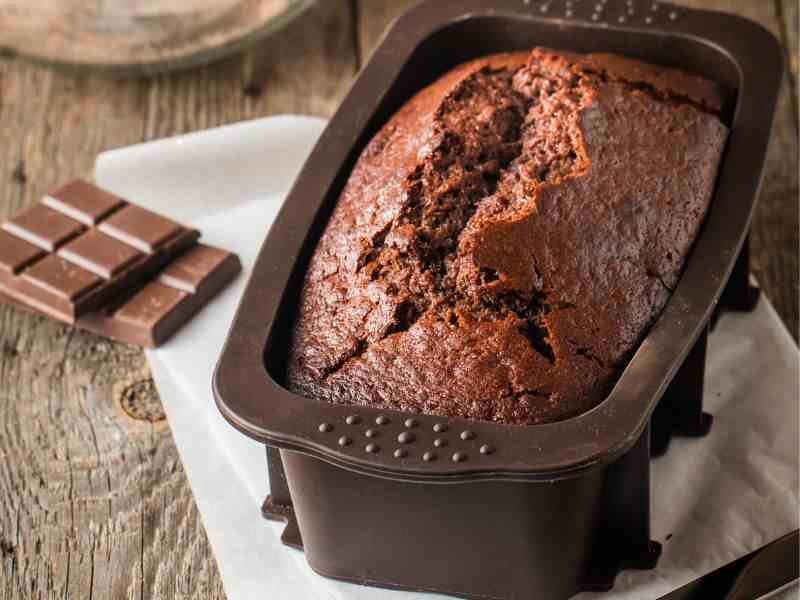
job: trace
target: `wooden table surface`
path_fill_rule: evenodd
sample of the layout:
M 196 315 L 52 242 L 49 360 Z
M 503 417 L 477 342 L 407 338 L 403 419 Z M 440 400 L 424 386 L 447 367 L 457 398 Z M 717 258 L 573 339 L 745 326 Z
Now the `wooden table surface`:
M 42 598 L 95 599 L 224 599 L 221 579 L 142 352 L 5 307 L 0 307 L 0 600 Z M 179 74 L 119 81 L 60 73 L 7 56 L 0 60 L 0 218 L 36 200 L 49 187 L 91 170 L 96 154 L 106 149 L 282 112 L 330 116 L 388 23 L 411 2 L 387 0 L 322 0 L 301 19 L 244 54 Z M 753 234 L 753 271 L 795 338 L 798 332 L 798 221 L 797 0 L 686 0 L 686 4 L 736 12 L 760 22 L 784 41 L 789 61 Z

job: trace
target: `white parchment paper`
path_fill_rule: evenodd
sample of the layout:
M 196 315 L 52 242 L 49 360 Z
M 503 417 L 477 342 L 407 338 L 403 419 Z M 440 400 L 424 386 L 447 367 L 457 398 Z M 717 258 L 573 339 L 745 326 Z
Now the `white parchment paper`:
M 320 578 L 308 568 L 301 553 L 285 547 L 278 540 L 283 526 L 260 519 L 260 505 L 268 492 L 264 448 L 232 429 L 217 412 L 211 392 L 211 375 L 255 256 L 302 161 L 322 128 L 321 120 L 286 116 L 256 121 L 119 150 L 98 157 L 95 176 L 101 185 L 176 218 L 194 217 L 205 241 L 239 253 L 245 272 L 166 345 L 147 356 L 230 600 L 317 598 L 352 600 L 391 598 L 402 600 L 438 598 L 428 594 L 380 590 Z M 663 554 L 656 570 L 622 572 L 611 594 L 580 594 L 577 598 L 635 599 L 656 598 L 769 542 L 798 527 L 798 348 L 764 297 L 753 314 L 725 314 L 709 340 L 705 395 L 706 410 L 714 415 L 713 431 L 704 439 L 674 439 L 666 456 L 653 460 L 652 537 L 663 544 Z

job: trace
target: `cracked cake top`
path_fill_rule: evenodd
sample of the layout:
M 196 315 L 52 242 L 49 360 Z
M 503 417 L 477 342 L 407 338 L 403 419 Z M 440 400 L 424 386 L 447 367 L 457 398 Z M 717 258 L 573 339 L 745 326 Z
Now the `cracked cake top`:
M 606 54 L 578 55 L 538 48 L 529 53 L 493 55 L 458 66 L 405 104 L 367 145 L 349 178 L 308 267 L 290 347 L 287 384 L 293 391 L 322 400 L 517 424 L 534 424 L 564 419 L 587 410 L 603 399 L 649 327 L 665 305 L 708 208 L 727 131 L 718 117 L 723 98 L 714 83 L 688 73 Z

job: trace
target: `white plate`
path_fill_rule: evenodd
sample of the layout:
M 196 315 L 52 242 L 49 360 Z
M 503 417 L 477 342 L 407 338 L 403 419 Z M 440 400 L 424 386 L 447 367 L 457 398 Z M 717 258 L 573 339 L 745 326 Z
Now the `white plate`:
M 95 176 L 100 185 L 181 221 L 192 220 L 203 230 L 204 240 L 240 253 L 245 273 L 168 343 L 147 355 L 188 477 L 217 560 L 229 600 L 324 598 L 355 600 L 394 598 L 401 600 L 440 598 L 429 594 L 379 590 L 325 579 L 310 572 L 301 553 L 280 545 L 281 525 L 261 521 L 259 507 L 268 490 L 263 448 L 229 427 L 216 411 L 211 391 L 212 371 L 257 252 L 297 172 L 323 127 L 322 120 L 284 115 L 103 153 L 97 160 Z M 675 439 L 665 457 L 653 461 L 652 537 L 665 545 L 657 570 L 622 572 L 613 592 L 597 598 L 656 598 L 767 543 L 798 527 L 798 350 L 769 304 L 763 298 L 753 315 L 724 315 L 710 340 L 706 385 L 706 408 L 716 416 L 711 434 L 703 439 Z

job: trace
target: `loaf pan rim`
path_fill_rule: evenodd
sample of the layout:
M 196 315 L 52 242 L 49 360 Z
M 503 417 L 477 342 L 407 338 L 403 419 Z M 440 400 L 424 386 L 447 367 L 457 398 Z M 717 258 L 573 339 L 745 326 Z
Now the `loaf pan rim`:
M 326 195 L 342 165 L 333 169 L 331 178 L 317 174 L 317 163 L 338 144 L 351 152 L 364 128 L 417 46 L 439 29 L 473 18 L 508 18 L 528 20 L 539 26 L 563 27 L 563 20 L 532 14 L 522 2 L 467 0 L 449 8 L 430 0 L 415 7 L 395 21 L 326 128 L 296 182 L 262 249 L 216 370 L 213 384 L 217 408 L 234 427 L 260 442 L 313 455 L 339 466 L 375 475 L 408 480 L 453 482 L 489 478 L 541 480 L 572 476 L 610 462 L 628 450 L 642 433 L 656 404 L 714 310 L 747 233 L 761 178 L 777 95 L 783 75 L 783 51 L 775 37 L 762 26 L 734 15 L 676 7 L 682 18 L 654 29 L 637 26 L 605 26 L 584 22 L 575 25 L 589 31 L 632 32 L 687 39 L 707 45 L 731 60 L 739 72 L 738 99 L 730 138 L 720 169 L 720 181 L 707 222 L 677 287 L 665 309 L 645 337 L 608 397 L 596 407 L 571 419 L 542 425 L 518 426 L 362 407 L 336 405 L 305 398 L 287 391 L 270 376 L 264 363 L 264 355 L 285 290 L 267 289 L 279 274 L 288 281 L 286 270 L 269 257 L 286 256 L 292 270 L 304 241 L 288 241 L 280 229 L 292 226 L 292 213 L 317 188 Z M 345 416 L 356 412 L 366 425 L 382 414 L 395 424 L 404 417 L 419 421 L 419 431 L 428 431 L 433 423 L 444 422 L 453 430 L 469 430 L 477 434 L 466 463 L 452 463 L 447 451 L 432 462 L 392 460 L 391 449 L 398 445 L 381 440 L 378 454 L 365 453 L 363 436 L 345 449 L 335 444 L 342 431 L 351 431 L 342 424 Z M 710 236 L 720 236 L 720 199 L 739 198 L 731 222 L 734 232 L 714 241 Z M 730 176 L 732 156 L 741 162 L 740 153 L 750 157 L 745 186 Z M 478 442 L 488 442 L 499 451 L 488 457 L 474 457 Z M 382 85 L 370 104 L 357 103 L 369 86 Z M 715 264 L 710 273 L 700 271 L 700 261 Z M 749 54 L 753 45 L 759 45 L 759 61 Z M 709 245 L 719 251 L 716 262 L 705 247 Z M 650 369 L 651 377 L 641 377 L 642 369 Z M 569 440 L 547 446 L 550 439 Z M 332 427 L 330 432 L 316 430 L 324 425 Z M 698 258 L 697 247 L 706 251 Z M 336 159 L 347 160 L 345 152 Z

